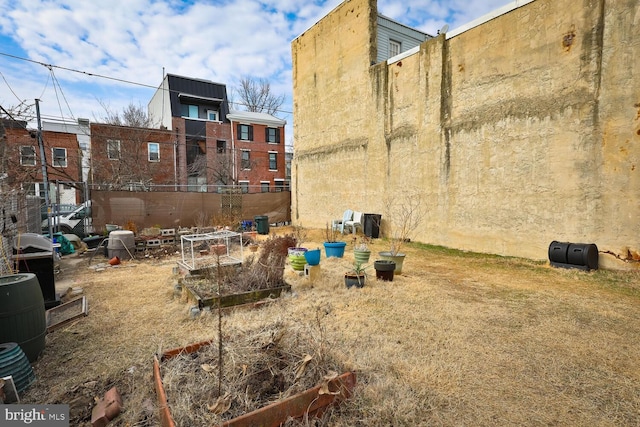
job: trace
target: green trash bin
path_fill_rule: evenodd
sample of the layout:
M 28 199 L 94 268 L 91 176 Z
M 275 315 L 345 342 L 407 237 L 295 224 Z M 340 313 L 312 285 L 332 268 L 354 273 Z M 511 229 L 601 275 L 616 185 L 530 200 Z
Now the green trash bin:
M 256 225 L 256 229 L 257 233 L 262 235 L 269 234 L 269 227 L 268 216 L 255 216 L 254 218 Z

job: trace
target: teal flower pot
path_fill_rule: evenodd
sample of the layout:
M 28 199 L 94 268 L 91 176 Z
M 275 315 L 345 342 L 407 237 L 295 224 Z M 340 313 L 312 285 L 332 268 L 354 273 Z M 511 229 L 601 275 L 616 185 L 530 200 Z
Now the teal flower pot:
M 341 258 L 343 257 L 346 245 L 346 242 L 324 242 L 325 252 L 327 258 L 332 257 L 336 257 Z

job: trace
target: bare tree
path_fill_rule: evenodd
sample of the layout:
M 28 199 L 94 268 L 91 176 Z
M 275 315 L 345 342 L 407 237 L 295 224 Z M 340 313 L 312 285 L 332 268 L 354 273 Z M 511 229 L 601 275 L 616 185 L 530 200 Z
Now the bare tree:
M 157 161 L 151 161 L 148 143 L 157 143 L 158 150 L 162 150 L 162 146 L 168 144 L 170 139 L 168 131 L 152 128 L 152 123 L 145 109 L 140 105 L 129 104 L 120 112 L 109 109 L 104 103 L 100 102 L 106 113 L 103 119 L 104 125 L 95 124 L 95 136 L 92 131 L 92 146 L 95 142 L 95 151 L 109 154 L 93 157 L 92 164 L 94 184 L 103 185 L 110 189 L 119 190 L 132 189 L 148 191 L 152 184 L 173 184 L 173 175 L 166 160 L 160 157 L 160 151 L 152 154 L 157 155 Z
M 254 112 L 263 112 L 274 116 L 284 102 L 284 95 L 276 95 L 272 93 L 269 81 L 265 79 L 255 79 L 251 77 L 245 76 L 240 78 L 239 85 L 237 89 L 232 92 L 235 98 L 236 92 L 239 99 L 236 103 L 241 104 L 247 111 Z
M 100 120 L 105 123 L 120 126 L 124 126 L 142 128 L 150 128 L 154 126 L 147 112 L 141 104 L 135 105 L 132 103 L 123 108 L 122 112 L 115 111 L 109 108 L 103 101 L 98 101 L 104 110 L 106 115 Z

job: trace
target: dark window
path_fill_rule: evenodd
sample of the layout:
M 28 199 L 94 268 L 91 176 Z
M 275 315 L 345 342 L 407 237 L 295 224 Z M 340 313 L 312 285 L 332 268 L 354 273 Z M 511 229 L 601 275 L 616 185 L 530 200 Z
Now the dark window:
M 107 150 L 108 158 L 111 160 L 116 160 L 120 158 L 120 141 L 118 140 L 107 140 Z
M 54 148 L 52 149 L 53 159 L 53 166 L 58 167 L 67 167 L 67 156 L 66 149 L 64 148 Z
M 238 138 L 241 140 L 245 140 L 252 141 L 253 139 L 253 126 L 249 125 L 242 124 L 238 124 L 237 129 Z
M 217 153 L 219 153 L 221 154 L 226 152 L 226 141 L 218 140 L 217 143 Z
M 241 152 L 241 168 L 244 169 L 249 169 L 251 168 L 250 159 L 250 151 L 244 150 L 242 151 Z
M 271 143 L 280 143 L 280 133 L 278 128 L 273 128 L 267 127 L 265 130 L 265 138 L 266 142 Z
M 266 193 L 270 192 L 269 191 L 270 183 L 268 182 L 261 182 L 261 192 Z
M 271 153 L 270 151 L 269 156 L 269 170 L 277 170 L 277 153 Z

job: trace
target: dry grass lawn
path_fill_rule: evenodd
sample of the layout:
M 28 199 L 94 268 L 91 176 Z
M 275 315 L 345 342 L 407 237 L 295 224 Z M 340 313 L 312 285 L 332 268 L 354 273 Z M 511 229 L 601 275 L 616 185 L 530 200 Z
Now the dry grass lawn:
M 261 309 L 226 311 L 222 317 L 223 341 L 236 334 L 267 330 L 275 325 L 296 333 L 297 358 L 308 352 L 331 369 L 355 370 L 359 380 L 355 396 L 323 419 L 322 425 L 341 426 L 493 426 L 497 425 L 640 426 L 640 273 L 554 269 L 546 263 L 458 252 L 415 244 L 407 245 L 403 274 L 390 282 L 377 282 L 372 268 L 364 288 L 345 288 L 342 276 L 353 260 L 350 238 L 344 259 L 321 257 L 322 275 L 313 284 L 287 267 L 284 275 L 294 292 Z M 114 384 L 124 397 L 124 412 L 110 424 L 117 426 L 154 426 L 159 424 L 152 374 L 153 354 L 206 339 L 218 339 L 218 318 L 215 313 L 190 318 L 190 304 L 174 292 L 176 255 L 133 261 L 97 272 L 84 259 L 75 270 L 62 272 L 83 288 L 89 303 L 89 315 L 47 335 L 46 350 L 34 366 L 38 381 L 24 393 L 23 403 L 70 403 L 73 425 L 90 426 L 91 407 Z M 203 399 L 168 394 L 171 403 L 185 402 L 195 410 L 211 404 L 217 389 L 217 381 L 202 381 L 209 394 Z M 321 247 L 321 230 L 311 230 L 305 248 Z M 372 253 L 387 249 L 384 240 L 375 240 Z M 292 229 L 278 228 L 270 231 L 282 234 Z

